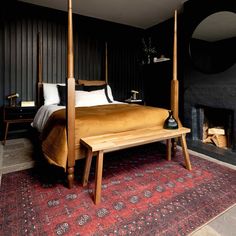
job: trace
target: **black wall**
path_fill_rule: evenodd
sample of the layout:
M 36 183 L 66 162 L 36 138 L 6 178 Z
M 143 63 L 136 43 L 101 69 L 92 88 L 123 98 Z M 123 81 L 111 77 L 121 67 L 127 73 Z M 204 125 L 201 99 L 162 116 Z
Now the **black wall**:
M 171 82 L 173 75 L 173 49 L 174 27 L 174 18 L 168 20 L 150 28 L 145 32 L 147 37 L 151 36 L 153 42 L 157 50 L 157 56 L 163 55 L 166 57 L 170 58 L 170 61 L 158 63 L 155 69 L 155 73 L 152 77 L 152 81 L 150 81 L 159 93 L 157 91 L 156 96 L 156 102 L 159 106 L 158 102 L 162 100 L 163 107 L 170 109 L 170 104 Z M 182 11 L 181 13 L 179 10 L 177 18 L 177 76 L 179 83 L 179 115 L 182 122 L 183 118 L 183 109 L 184 103 L 183 99 L 184 73 L 184 65 L 183 61 L 184 53 L 184 31 Z M 153 95 L 152 97 L 153 103 L 155 103 Z M 148 78 L 144 78 L 144 81 L 149 79 Z M 158 97 L 158 94 L 160 94 L 161 97 Z M 172 15 L 174 16 L 174 11 Z
M 20 96 L 19 100 L 36 100 L 37 66 L 37 35 L 39 31 L 42 37 L 43 49 L 43 81 L 48 82 L 64 82 L 66 78 L 66 65 L 67 19 L 67 14 L 68 13 L 14 1 L 8 1 L 1 6 L 0 15 L 0 78 L 1 82 L 0 93 L 0 106 L 8 103 L 6 96 L 14 92 L 18 92 Z M 108 42 L 109 83 L 112 87 L 115 98 L 119 100 L 126 99 L 130 94 L 130 90 L 134 89 L 142 91 L 142 83 L 139 64 L 139 53 L 141 38 L 144 31 L 140 29 L 118 24 L 81 16 L 75 14 L 73 17 L 74 23 L 75 79 L 104 79 L 104 68 L 105 42 Z

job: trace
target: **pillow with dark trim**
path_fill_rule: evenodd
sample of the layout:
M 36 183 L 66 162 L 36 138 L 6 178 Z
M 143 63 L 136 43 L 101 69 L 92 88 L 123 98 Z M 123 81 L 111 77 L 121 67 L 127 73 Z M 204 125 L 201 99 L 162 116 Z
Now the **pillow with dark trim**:
M 105 89 L 105 94 L 107 99 L 109 103 L 112 103 L 112 101 L 109 97 L 108 95 L 107 84 L 103 84 L 105 85 L 90 85 L 92 86 L 88 85 L 84 85 L 84 91 L 90 91 L 88 92 L 98 90 Z
M 43 93 L 44 105 L 57 105 L 60 101 L 59 95 L 58 92 L 57 85 L 64 85 L 66 84 L 61 84 L 47 83 L 43 83 L 43 87 L 42 91 Z
M 67 93 L 66 89 L 66 86 L 61 85 L 57 85 L 57 87 L 59 95 L 60 101 L 58 105 L 65 106 L 66 106 L 66 98 L 67 100 L 66 91 Z M 84 86 L 82 85 L 77 85 L 76 83 L 75 88 L 75 90 L 78 91 L 83 91 L 84 89 L 83 90 Z

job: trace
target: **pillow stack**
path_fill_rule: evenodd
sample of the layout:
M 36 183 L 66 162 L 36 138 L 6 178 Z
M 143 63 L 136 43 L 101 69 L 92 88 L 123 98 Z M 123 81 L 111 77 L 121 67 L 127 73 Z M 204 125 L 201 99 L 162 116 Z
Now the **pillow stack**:
M 67 93 L 66 86 L 58 85 L 57 86 L 57 87 L 59 95 L 60 101 L 58 105 L 65 106 L 66 106 Z M 75 85 L 75 91 L 82 91 L 83 89 L 83 85 Z
M 95 81 L 83 80 L 79 80 L 75 86 L 75 104 L 77 107 L 80 106 L 91 106 L 108 104 L 113 102 L 114 101 L 111 89 L 111 87 L 104 82 L 106 81 L 101 81 L 97 80 Z M 43 86 L 44 101 L 44 105 L 55 105 L 66 106 L 66 93 L 67 93 L 65 84 L 60 84 L 44 83 Z
M 107 81 L 99 80 L 77 80 L 76 83 L 80 84 L 78 85 L 82 85 L 86 86 L 85 90 L 88 91 L 96 90 L 96 86 L 98 90 L 99 89 L 101 89 L 98 87 L 102 86 L 105 86 L 105 91 L 107 98 L 110 103 L 112 103 L 114 100 L 112 93 L 111 87 L 105 82 Z M 89 86 L 91 89 L 89 90 Z

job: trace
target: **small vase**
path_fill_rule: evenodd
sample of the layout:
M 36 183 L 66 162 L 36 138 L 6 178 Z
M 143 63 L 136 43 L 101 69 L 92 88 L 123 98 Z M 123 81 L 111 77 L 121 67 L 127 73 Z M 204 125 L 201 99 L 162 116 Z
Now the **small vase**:
M 169 115 L 167 119 L 165 120 L 164 125 L 164 129 L 178 129 L 178 124 L 176 120 L 173 116 L 173 112 L 171 111 L 169 111 Z
M 151 62 L 151 57 L 152 56 L 148 55 L 147 64 L 150 64 Z

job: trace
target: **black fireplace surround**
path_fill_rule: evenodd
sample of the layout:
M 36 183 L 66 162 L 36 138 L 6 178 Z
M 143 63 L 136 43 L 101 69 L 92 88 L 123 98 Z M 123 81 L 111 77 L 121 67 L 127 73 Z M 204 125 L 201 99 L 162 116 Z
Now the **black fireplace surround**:
M 185 114 L 185 122 L 186 126 L 191 128 L 192 131 L 189 137 L 193 140 L 200 140 L 202 136 L 202 126 L 204 118 L 201 113 L 201 109 L 206 108 L 210 108 L 219 109 L 219 112 L 225 112 L 225 113 L 229 111 L 231 115 L 225 122 L 230 130 L 230 147 L 232 151 L 236 151 L 236 85 L 232 86 L 226 85 L 202 85 L 197 85 L 189 87 L 185 92 L 185 108 L 184 106 Z

